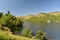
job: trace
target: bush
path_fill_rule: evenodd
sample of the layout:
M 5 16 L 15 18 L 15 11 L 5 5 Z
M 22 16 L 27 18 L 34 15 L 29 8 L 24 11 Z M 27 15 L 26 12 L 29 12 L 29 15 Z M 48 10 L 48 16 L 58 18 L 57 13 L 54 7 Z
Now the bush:
M 14 16 L 10 14 L 9 10 L 8 13 L 2 16 L 1 21 L 0 21 L 2 26 L 7 27 L 11 30 L 11 32 L 15 33 L 17 31 L 21 31 L 19 30 L 23 27 L 22 26 L 23 21 L 21 19 Z
M 22 31 L 21 36 L 28 37 L 30 37 L 30 39 L 33 35 L 32 30 L 28 27 L 27 27 Z
M 47 40 L 46 33 L 45 33 L 41 31 L 37 31 L 36 34 L 36 38 L 37 38 L 41 40 Z

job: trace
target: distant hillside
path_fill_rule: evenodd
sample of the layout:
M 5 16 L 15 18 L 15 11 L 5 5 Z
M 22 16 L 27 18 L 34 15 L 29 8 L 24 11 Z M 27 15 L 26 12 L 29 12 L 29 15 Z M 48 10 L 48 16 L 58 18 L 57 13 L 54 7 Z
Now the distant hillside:
M 49 12 L 48 14 L 57 16 L 60 15 L 60 12 Z
M 19 18 L 28 19 L 35 16 L 36 15 L 30 15 L 32 14 L 26 16 L 22 16 Z
M 30 22 L 34 22 L 41 23 L 54 22 L 60 23 L 60 12 L 53 12 L 45 13 L 41 12 L 43 13 L 39 13 L 36 15 L 30 15 L 19 17 L 26 20 Z
M 28 19 L 34 17 L 39 17 L 49 15 L 57 16 L 60 15 L 60 12 L 56 11 L 58 12 L 50 12 L 46 13 L 42 12 L 35 15 L 31 14 L 30 15 L 22 16 L 19 18 Z

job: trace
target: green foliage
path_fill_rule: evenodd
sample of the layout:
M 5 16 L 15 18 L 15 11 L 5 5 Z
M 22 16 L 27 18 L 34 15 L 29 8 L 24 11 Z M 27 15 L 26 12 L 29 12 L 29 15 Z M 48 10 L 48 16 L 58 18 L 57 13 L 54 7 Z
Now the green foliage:
M 37 31 L 36 34 L 36 38 L 37 38 L 41 40 L 47 40 L 46 33 L 45 33 L 41 31 Z
M 49 20 L 51 21 L 49 22 L 60 23 L 60 15 L 55 16 L 57 15 L 52 15 L 44 13 L 40 13 L 38 16 L 34 16 L 26 20 L 30 22 L 41 23 L 48 23 L 48 19 Z M 42 14 L 46 15 L 44 16 L 37 17 L 41 14 Z
M 12 31 L 7 27 L 1 27 L 1 30 L 6 31 Z
M 0 12 L 0 19 L 3 15 L 3 12 Z
M 21 19 L 10 14 L 10 11 L 8 11 L 4 16 L 3 13 L 0 13 L 0 40 L 16 40 L 16 37 L 14 36 L 15 38 L 12 37 L 13 36 L 12 33 L 16 32 L 16 31 L 20 31 L 20 30 L 24 26 L 22 25 L 23 21 Z M 33 17 L 29 19 L 29 21 L 33 21 L 34 22 L 46 23 L 46 20 L 47 20 L 48 16 L 45 16 L 45 17 L 42 16 L 42 17 L 36 17 L 37 16 L 31 15 Z M 21 36 L 28 37 L 31 38 L 33 36 L 33 33 L 32 30 L 29 27 L 27 27 L 22 31 Z M 40 31 L 39 31 L 36 33 L 36 38 L 41 39 L 41 40 L 48 40 L 46 39 L 46 34 Z M 57 19 L 55 18 L 56 21 L 58 19 L 58 22 L 60 20 L 57 16 Z M 5 32 L 2 35 L 1 30 Z M 50 17 L 52 20 L 55 20 Z M 11 37 L 10 35 L 12 35 Z M 10 31 L 12 31 L 10 32 Z M 17 39 L 18 40 L 18 38 Z M 19 39 L 20 40 L 20 38 Z M 45 14 L 45 13 L 44 14 Z M 12 33 L 11 33 L 12 32 Z M 11 34 L 10 33 L 11 33 Z M 9 34 L 10 34 L 10 35 Z M 25 39 L 24 40 L 25 40 Z
M 31 32 L 30 30 L 28 37 L 31 38 L 32 38 L 33 34 L 32 30 Z
M 28 27 L 27 27 L 22 31 L 21 36 L 28 37 L 30 37 L 30 39 L 33 35 L 32 30 Z
M 20 36 L 10 34 L 9 32 L 9 34 L 5 34 L 5 31 L 0 30 L 0 40 L 38 40 L 36 39 L 28 38 Z
M 31 22 L 40 23 L 46 23 L 47 21 L 47 17 L 42 17 L 44 16 L 40 17 L 33 17 L 27 20 L 27 21 Z
M 1 22 L 2 27 L 8 27 L 11 31 L 11 32 L 15 33 L 13 32 L 18 31 L 22 28 L 22 25 L 23 21 L 21 19 L 14 16 L 10 14 L 10 11 L 7 11 L 9 12 L 2 16 L 0 23 Z

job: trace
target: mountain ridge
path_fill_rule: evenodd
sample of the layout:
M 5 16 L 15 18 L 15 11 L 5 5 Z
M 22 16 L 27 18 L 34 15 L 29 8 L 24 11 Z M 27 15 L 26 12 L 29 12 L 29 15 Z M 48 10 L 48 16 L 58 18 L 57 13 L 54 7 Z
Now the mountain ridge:
M 57 16 L 60 15 L 60 12 L 56 11 L 57 12 L 49 12 L 47 13 L 41 12 L 35 15 L 36 14 L 32 14 L 24 16 L 20 16 L 20 18 L 27 19 L 31 18 L 32 17 L 39 17 L 49 15 Z

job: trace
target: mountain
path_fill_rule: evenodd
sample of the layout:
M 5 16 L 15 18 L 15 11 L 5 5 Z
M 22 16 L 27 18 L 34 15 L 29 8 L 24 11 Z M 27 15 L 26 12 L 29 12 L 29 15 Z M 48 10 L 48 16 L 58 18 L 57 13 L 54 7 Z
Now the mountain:
M 44 16 L 49 15 L 57 16 L 60 15 L 60 12 L 58 11 L 54 12 L 49 12 L 47 13 L 41 12 L 35 15 L 31 14 L 30 15 L 22 16 L 19 18 L 28 19 L 29 19 L 33 17 L 40 17 Z
M 35 15 L 29 14 L 31 15 L 24 16 L 19 17 L 23 19 L 28 19 L 35 16 Z
M 56 11 L 57 12 L 51 12 L 47 13 L 50 15 L 54 15 L 56 16 L 60 15 L 60 12 Z

